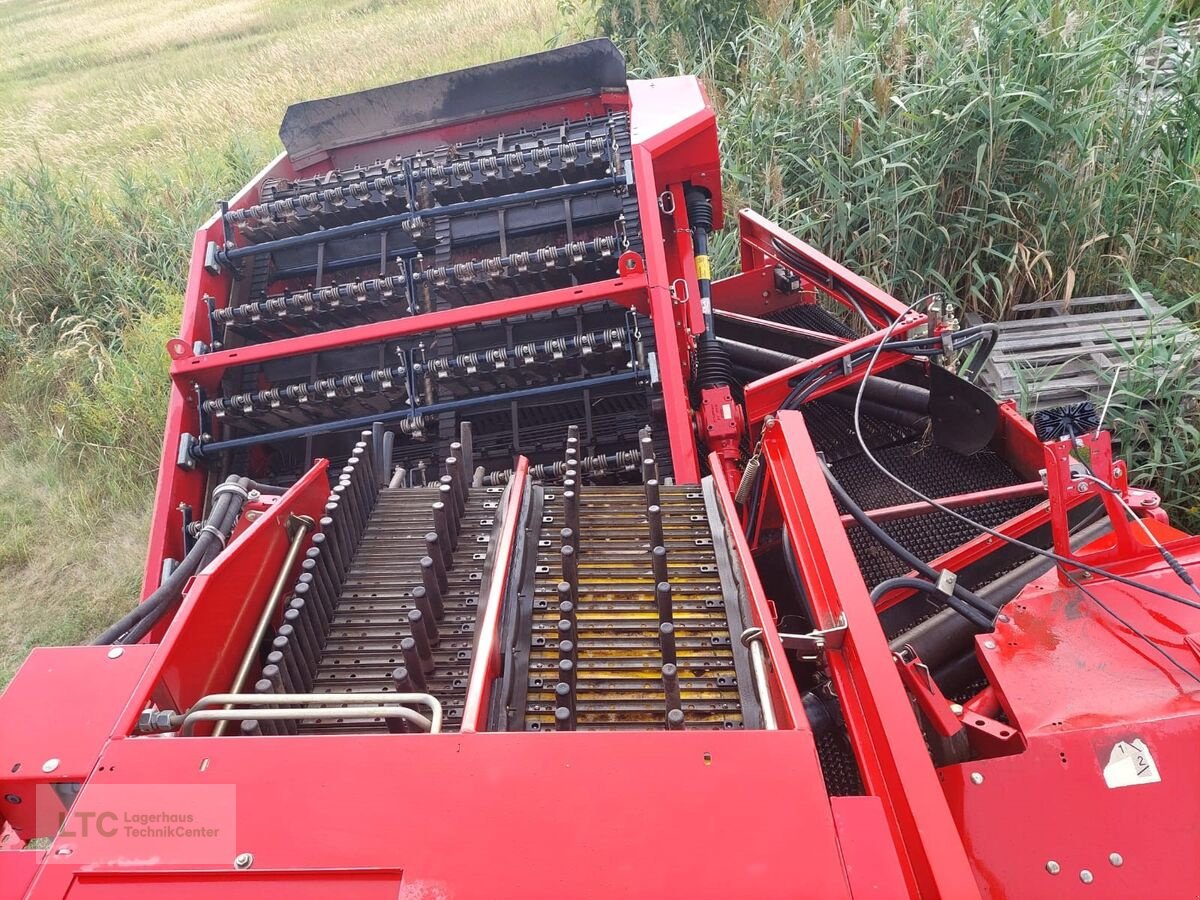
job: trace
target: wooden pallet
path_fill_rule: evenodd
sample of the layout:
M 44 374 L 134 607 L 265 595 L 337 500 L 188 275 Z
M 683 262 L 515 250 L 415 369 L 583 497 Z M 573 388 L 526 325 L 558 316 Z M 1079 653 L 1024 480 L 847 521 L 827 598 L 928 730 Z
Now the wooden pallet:
M 1052 300 L 1016 305 L 1009 320 L 999 323 L 1000 337 L 979 378 L 979 384 L 1000 399 L 1017 399 L 1027 413 L 1043 408 L 1091 400 L 1100 404 L 1108 390 L 1110 371 L 1123 362 L 1119 348 L 1132 349 L 1152 331 L 1157 341 L 1174 341 L 1177 354 L 1196 354 L 1195 334 L 1149 295 L 1122 294 L 1074 299 L 1067 304 Z M 966 317 L 970 325 L 982 321 L 974 316 Z

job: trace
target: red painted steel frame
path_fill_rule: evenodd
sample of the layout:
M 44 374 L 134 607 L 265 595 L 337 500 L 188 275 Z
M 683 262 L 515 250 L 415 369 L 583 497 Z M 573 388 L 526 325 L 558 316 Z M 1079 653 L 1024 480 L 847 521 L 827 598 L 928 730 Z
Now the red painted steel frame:
M 880 329 L 861 338 L 837 342 L 836 346 L 810 359 L 747 384 L 744 390 L 747 421 L 752 429 L 757 428 L 766 416 L 774 414 L 785 400 L 799 377 L 823 365 L 843 359 L 856 352 L 874 347 L 882 341 L 889 324 L 898 317 L 903 317 L 890 332 L 889 339 L 898 338 L 928 323 L 928 318 L 794 236 L 750 210 L 742 209 L 739 216 L 743 278 L 758 275 L 754 289 L 764 298 L 764 304 L 770 309 L 774 287 L 762 278 L 778 264 L 799 273 L 798 269 L 781 260 L 776 244 L 786 247 L 813 268 L 851 286 L 858 294 L 863 313 Z M 744 287 L 725 286 L 719 281 L 714 288 L 714 307 L 743 315 L 748 308 L 757 311 L 758 299 L 747 301 Z M 913 359 L 909 355 L 884 351 L 875 359 L 872 371 L 878 373 Z M 859 376 L 852 372 L 831 380 L 810 395 L 814 399 L 856 382 Z M 814 290 L 818 290 L 851 309 L 846 295 L 825 284 L 817 284 L 802 275 L 803 280 Z M 797 301 L 793 295 L 790 303 L 782 303 L 777 306 L 794 305 Z M 860 363 L 857 369 L 863 369 L 867 363 Z
M 502 665 L 499 630 L 502 603 L 508 587 L 511 564 L 519 530 L 523 527 L 521 511 L 528 492 L 528 459 L 522 455 L 518 460 L 512 477 L 506 489 L 502 518 L 502 529 L 495 545 L 494 555 L 482 620 L 477 630 L 476 646 L 469 677 L 460 733 L 468 733 L 485 730 L 486 724 L 488 692 Z
M 912 892 L 924 897 L 967 898 L 979 896 L 960 837 L 942 794 L 930 757 L 840 519 L 800 412 L 783 411 L 763 435 L 766 489 L 776 496 L 819 630 L 846 625 L 842 648 L 826 650 L 825 656 L 867 792 L 882 799 L 895 842 L 903 848 L 904 873 Z
M 684 180 L 710 189 L 718 222 L 722 212 L 715 116 L 697 79 L 684 77 L 630 83 L 628 97 L 619 93 L 554 105 L 546 114 L 554 118 L 603 114 L 605 107 L 630 108 L 633 168 L 646 250 L 644 261 L 630 254 L 621 258 L 621 275 L 608 281 L 438 312 L 200 355 L 193 354 L 194 343 L 211 341 L 204 296 L 229 297 L 231 282 L 229 273 L 212 274 L 203 267 L 208 242 L 223 242 L 222 225 L 214 216 L 195 235 L 180 336 L 170 342 L 172 385 L 142 592 L 144 597 L 158 585 L 164 559 L 181 555 L 178 504 L 201 508 L 205 488 L 204 472 L 180 468 L 176 463 L 181 435 L 197 431 L 196 385 L 211 392 L 228 368 L 483 321 L 609 300 L 649 314 L 654 319 L 658 350 L 658 367 L 676 479 L 693 484 L 700 476 L 687 391 L 691 325 L 698 321 L 694 268 L 689 247 L 683 248 L 675 233 L 683 220 L 682 203 L 671 222 L 670 241 L 665 241 L 657 203 L 659 192 L 670 191 L 681 197 Z M 347 164 L 394 153 L 413 142 L 462 139 L 470 132 L 485 133 L 492 124 L 503 130 L 533 114 L 528 112 L 508 114 L 366 147 L 334 150 L 330 162 L 296 172 L 285 154 L 277 158 L 231 201 L 230 210 L 252 205 L 265 178 L 310 175 L 330 164 Z M 690 282 L 692 301 L 679 309 L 672 285 Z

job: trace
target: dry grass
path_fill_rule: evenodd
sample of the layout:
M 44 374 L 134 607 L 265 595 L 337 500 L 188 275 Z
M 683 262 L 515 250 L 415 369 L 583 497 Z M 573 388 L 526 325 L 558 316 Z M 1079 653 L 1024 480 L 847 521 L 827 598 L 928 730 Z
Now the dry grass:
M 164 344 L 177 323 L 192 229 L 278 150 L 277 126 L 287 104 L 542 50 L 560 29 L 555 1 L 335 0 L 248 0 L 198 4 L 191 0 L 64 0 L 36 3 L 0 0 L 0 247 L 0 634 L 0 684 L 5 683 L 31 646 L 84 641 L 137 600 L 166 386 Z

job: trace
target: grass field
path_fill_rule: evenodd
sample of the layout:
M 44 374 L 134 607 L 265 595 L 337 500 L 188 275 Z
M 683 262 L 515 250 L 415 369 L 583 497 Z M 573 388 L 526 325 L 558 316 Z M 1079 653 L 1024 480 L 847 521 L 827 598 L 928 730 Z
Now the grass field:
M 137 600 L 165 398 L 165 340 L 175 333 L 192 230 L 210 214 L 216 200 L 229 194 L 279 151 L 276 129 L 287 104 L 535 51 L 550 43 L 560 28 L 554 0 L 308 2 L 79 0 L 34 3 L 0 2 L 0 259 L 0 667 L 3 685 L 32 645 L 84 641 Z

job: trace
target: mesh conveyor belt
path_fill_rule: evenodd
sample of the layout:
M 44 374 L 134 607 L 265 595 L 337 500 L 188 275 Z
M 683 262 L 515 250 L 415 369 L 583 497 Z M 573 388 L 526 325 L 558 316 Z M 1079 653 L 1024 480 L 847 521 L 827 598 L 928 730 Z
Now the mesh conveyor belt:
M 825 454 L 827 461 L 831 463 L 860 454 L 861 449 L 854 427 L 853 411 L 839 406 L 827 400 L 817 399 L 805 403 L 802 407 L 806 425 L 816 448 Z M 912 440 L 918 434 L 913 428 L 862 413 L 859 422 L 866 444 L 874 451 Z
M 580 597 L 577 617 L 579 633 L 577 707 L 578 730 L 664 728 L 664 692 L 659 670 L 662 664 L 642 486 L 584 487 L 580 502 Z M 687 728 L 741 728 L 741 704 L 720 579 L 702 495 L 698 487 L 660 487 L 673 600 L 680 684 Z M 547 491 L 538 550 L 525 727 L 530 730 L 554 729 L 553 673 L 557 660 L 557 585 L 561 578 L 558 532 L 565 522 L 557 487 Z
M 856 337 L 855 332 L 818 304 L 802 304 L 764 314 L 763 318 L 791 326 L 848 338 Z
M 899 477 L 929 496 L 941 497 L 1019 484 L 1024 480 L 998 455 L 987 449 L 967 457 L 931 443 L 914 442 L 874 451 L 880 462 Z M 929 561 L 978 536 L 978 530 L 944 513 L 933 512 L 882 523 L 884 530 L 922 559 Z M 916 498 L 884 475 L 863 454 L 833 463 L 832 472 L 860 506 L 868 510 L 914 502 Z M 848 528 L 848 534 L 869 588 L 889 578 L 907 574 L 909 568 L 857 527 Z M 995 527 L 1039 503 L 1036 496 L 971 505 L 967 515 L 991 527 Z

